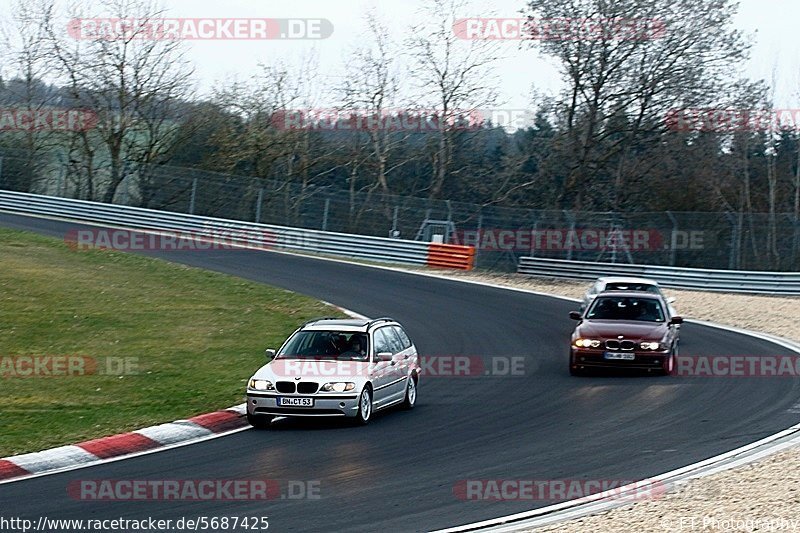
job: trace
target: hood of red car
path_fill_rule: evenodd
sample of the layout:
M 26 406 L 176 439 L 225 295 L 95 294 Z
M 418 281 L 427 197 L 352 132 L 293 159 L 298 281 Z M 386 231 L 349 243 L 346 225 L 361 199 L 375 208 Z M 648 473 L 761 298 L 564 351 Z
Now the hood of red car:
M 585 320 L 576 329 L 576 335 L 583 338 L 615 338 L 619 336 L 634 340 L 645 340 L 660 341 L 667 332 L 668 324 L 663 322 L 659 323 L 638 321 L 612 320 Z

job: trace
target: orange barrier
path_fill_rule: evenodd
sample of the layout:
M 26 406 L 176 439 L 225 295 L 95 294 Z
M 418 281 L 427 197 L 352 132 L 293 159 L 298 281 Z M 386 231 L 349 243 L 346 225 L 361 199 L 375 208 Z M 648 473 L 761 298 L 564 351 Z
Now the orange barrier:
M 428 253 L 427 266 L 445 268 L 464 270 L 472 270 L 474 266 L 475 247 L 467 246 L 429 243 Z

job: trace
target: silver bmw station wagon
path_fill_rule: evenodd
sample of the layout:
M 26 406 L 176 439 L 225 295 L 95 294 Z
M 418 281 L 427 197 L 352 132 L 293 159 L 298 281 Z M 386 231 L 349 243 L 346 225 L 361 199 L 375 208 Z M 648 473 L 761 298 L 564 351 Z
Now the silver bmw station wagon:
M 336 416 L 353 418 L 360 424 L 368 424 L 374 412 L 393 406 L 401 406 L 407 409 L 413 408 L 416 402 L 420 371 L 417 349 L 402 326 L 391 318 L 367 319 L 322 318 L 306 322 L 292 334 L 278 351 L 267 350 L 267 355 L 271 360 L 253 375 L 247 386 L 247 419 L 252 426 L 261 429 L 268 428 L 274 417 Z

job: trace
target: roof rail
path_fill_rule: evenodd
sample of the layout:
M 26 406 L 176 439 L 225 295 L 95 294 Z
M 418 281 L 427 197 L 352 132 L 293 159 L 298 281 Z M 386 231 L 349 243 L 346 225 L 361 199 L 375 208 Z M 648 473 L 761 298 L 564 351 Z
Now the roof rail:
M 366 327 L 369 328 L 375 324 L 377 323 L 384 322 L 395 322 L 395 319 L 394 319 L 390 317 L 382 317 L 380 318 L 372 319 L 367 322 Z
M 341 320 L 342 318 L 343 317 L 325 316 L 323 317 L 318 317 L 307 321 L 303 323 L 300 327 L 301 328 L 307 325 L 318 321 L 325 320 Z

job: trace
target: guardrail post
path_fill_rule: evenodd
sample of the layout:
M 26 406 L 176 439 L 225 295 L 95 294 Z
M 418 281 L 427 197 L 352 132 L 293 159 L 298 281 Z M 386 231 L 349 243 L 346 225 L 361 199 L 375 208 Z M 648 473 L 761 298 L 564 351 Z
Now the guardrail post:
M 571 213 L 567 210 L 563 210 L 564 216 L 569 220 L 570 224 L 570 234 L 574 234 L 576 226 L 575 220 Z M 568 247 L 566 260 L 572 260 L 573 255 L 573 251 L 572 247 Z M 614 259 L 612 262 L 616 262 Z
M 326 198 L 325 200 L 322 224 L 322 231 L 327 231 L 328 221 L 330 202 L 330 198 Z
M 65 167 L 61 167 L 59 171 L 57 182 L 57 196 L 62 197 L 67 197 L 66 191 L 65 181 L 65 174 L 66 172 Z
M 447 243 L 451 242 L 452 212 L 451 204 L 450 200 L 446 200 L 447 210 L 448 210 L 447 221 L 447 226 L 446 226 L 444 242 Z
M 737 217 L 729 212 L 725 212 L 726 217 L 731 226 L 731 234 L 729 260 L 728 268 L 732 270 L 736 269 L 740 263 L 740 255 L 741 235 L 743 214 L 740 212 Z
M 390 235 L 393 238 L 398 238 L 400 234 L 397 227 L 398 225 L 399 206 L 395 205 L 393 212 L 393 216 L 392 227 Z
M 255 220 L 256 223 L 260 223 L 261 219 L 262 210 L 262 206 L 264 193 L 264 189 L 263 187 L 259 189 L 257 200 Z
M 475 245 L 473 259 L 474 257 L 474 266 L 477 267 L 478 263 L 479 252 L 481 243 L 481 235 L 483 224 L 483 220 L 482 207 L 479 207 L 479 211 L 477 225 L 477 236 Z
M 672 224 L 672 228 L 670 242 L 670 257 L 669 261 L 670 266 L 675 266 L 676 260 L 676 242 L 677 238 L 678 224 L 677 220 L 674 216 L 671 211 L 665 211 Z
M 190 200 L 189 210 L 189 214 L 194 214 L 195 208 L 198 179 L 195 177 L 192 182 L 192 188 Z
M 797 263 L 799 254 L 798 253 L 798 248 L 800 248 L 800 218 L 796 217 L 793 223 L 793 234 L 792 257 L 794 258 L 793 263 L 790 264 L 790 268 L 800 269 L 800 264 Z
M 121 189 L 120 200 L 119 205 L 129 205 L 129 180 L 127 175 L 121 183 Z

